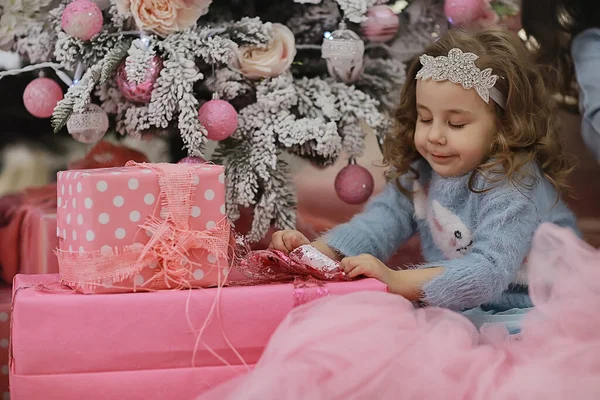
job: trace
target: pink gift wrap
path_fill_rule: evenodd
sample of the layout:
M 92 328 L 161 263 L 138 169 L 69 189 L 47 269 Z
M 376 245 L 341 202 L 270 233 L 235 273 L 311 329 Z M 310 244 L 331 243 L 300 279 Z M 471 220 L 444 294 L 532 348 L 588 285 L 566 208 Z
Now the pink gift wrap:
M 55 210 L 50 211 L 46 209 L 37 207 L 32 207 L 24 219 L 21 229 L 21 240 L 20 244 L 21 260 L 19 273 L 26 274 L 53 274 L 58 273 L 58 262 L 54 251 L 58 246 L 58 239 L 56 234 L 57 228 L 57 216 Z
M 9 382 L 8 378 L 9 368 L 9 348 L 10 326 L 10 319 L 12 296 L 12 289 L 5 285 L 0 285 L 0 394 L 3 400 L 9 400 Z
M 297 284 L 281 284 L 174 291 L 165 291 L 86 296 L 60 285 L 58 275 L 17 275 L 14 282 L 12 326 L 11 395 L 12 399 L 101 399 L 112 398 L 135 399 L 192 399 L 201 392 L 247 369 L 257 362 L 271 335 L 290 310 L 297 305 L 327 295 L 369 290 L 385 291 L 387 287 L 378 281 L 370 279 L 351 282 L 336 282 L 305 288 Z M 213 314 L 197 345 L 197 334 L 212 310 Z M 238 358 L 228 344 L 227 340 L 243 359 Z M 221 359 L 211 354 L 211 348 Z
M 208 165 L 139 164 L 134 166 L 58 172 L 57 185 L 57 232 L 61 252 L 68 257 L 84 257 L 88 254 L 107 256 L 118 255 L 125 248 L 142 249 L 152 237 L 150 230 L 142 228 L 151 217 L 163 222 L 175 207 L 165 204 L 167 197 L 162 197 L 157 169 L 168 168 L 170 173 L 192 170 L 187 185 L 190 189 L 189 196 L 184 189 L 176 191 L 178 196 L 189 197 L 185 216 L 190 229 L 199 232 L 215 230 L 226 224 L 224 170 L 222 166 Z M 177 260 L 186 270 L 185 283 L 193 287 L 216 286 L 227 275 L 227 255 L 213 253 L 205 249 L 194 248 Z M 72 284 L 79 291 L 86 293 L 99 293 L 162 289 L 174 287 L 156 274 L 161 270 L 156 260 L 133 274 L 110 280 Z M 67 282 L 65 264 L 59 253 L 60 276 Z M 77 262 L 83 268 L 90 264 L 85 258 Z M 177 179 L 168 178 L 165 182 L 173 182 Z

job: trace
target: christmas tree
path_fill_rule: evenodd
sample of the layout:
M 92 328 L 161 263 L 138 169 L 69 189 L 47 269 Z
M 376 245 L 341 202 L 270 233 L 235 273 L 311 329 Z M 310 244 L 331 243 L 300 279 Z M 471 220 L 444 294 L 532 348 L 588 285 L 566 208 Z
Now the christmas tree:
M 120 135 L 180 135 L 190 156 L 207 157 L 207 143 L 216 141 L 216 149 L 210 152 L 210 161 L 225 165 L 227 173 L 227 213 L 233 222 L 238 218 L 240 207 L 253 207 L 254 217 L 249 239 L 258 241 L 273 223 L 279 228 L 294 228 L 296 199 L 287 161 L 290 154 L 309 159 L 318 165 L 329 166 L 342 154 L 352 160 L 362 154 L 366 124 L 381 138 L 389 127 L 391 112 L 398 101 L 406 63 L 448 28 L 442 0 L 420 0 L 391 2 L 372 0 L 283 0 L 276 1 L 204 0 L 82 0 L 55 2 L 51 0 L 5 0 L 1 16 L 0 47 L 18 52 L 34 68 L 51 67 L 70 88 L 53 110 L 52 124 L 56 132 L 65 126 L 75 139 L 85 142 L 98 141 L 109 126 Z

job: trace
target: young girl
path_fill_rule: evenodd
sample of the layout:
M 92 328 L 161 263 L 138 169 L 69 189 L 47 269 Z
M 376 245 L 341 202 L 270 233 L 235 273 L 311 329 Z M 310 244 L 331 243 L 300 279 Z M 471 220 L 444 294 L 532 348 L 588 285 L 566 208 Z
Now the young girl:
M 534 37 L 538 45 L 536 57 L 540 64 L 549 67 L 548 83 L 561 93 L 568 94 L 572 92 L 574 79 L 578 83 L 580 102 L 579 106 L 583 117 L 581 129 L 582 136 L 588 148 L 600 163 L 600 84 L 600 8 L 597 3 L 586 0 L 522 0 L 522 25 L 528 35 Z M 559 72 L 558 76 L 553 72 Z
M 566 190 L 565 178 L 571 167 L 558 142 L 554 105 L 537 68 L 515 34 L 498 30 L 487 30 L 475 33 L 456 30 L 429 46 L 423 55 L 409 66 L 399 109 L 396 114 L 397 128 L 386 139 L 384 153 L 389 183 L 382 193 L 370 201 L 363 212 L 312 244 L 328 256 L 338 260 L 350 277 L 365 276 L 375 278 L 386 284 L 391 292 L 425 305 L 438 306 L 461 311 L 481 306 L 485 311 L 498 312 L 532 306 L 527 290 L 527 258 L 534 233 L 541 223 L 549 222 L 576 230 L 575 218 L 558 195 Z M 419 233 L 426 263 L 410 270 L 391 270 L 384 263 L 401 244 L 415 233 Z M 271 248 L 289 252 L 309 241 L 298 231 L 280 231 L 273 234 Z

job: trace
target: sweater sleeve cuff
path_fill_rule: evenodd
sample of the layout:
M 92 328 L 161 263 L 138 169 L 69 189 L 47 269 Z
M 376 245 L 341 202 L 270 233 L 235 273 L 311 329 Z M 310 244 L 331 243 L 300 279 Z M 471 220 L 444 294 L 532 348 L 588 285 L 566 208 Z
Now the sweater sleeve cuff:
M 329 231 L 324 237 L 324 241 L 331 247 L 343 255 L 348 257 L 355 256 L 365 253 L 362 248 L 364 245 L 365 239 L 358 234 L 357 232 L 353 230 L 349 224 L 342 224 Z

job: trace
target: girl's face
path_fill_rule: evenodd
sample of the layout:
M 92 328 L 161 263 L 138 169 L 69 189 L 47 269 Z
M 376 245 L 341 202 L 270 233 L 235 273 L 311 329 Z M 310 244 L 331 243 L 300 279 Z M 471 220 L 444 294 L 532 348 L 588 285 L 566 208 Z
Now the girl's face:
M 434 171 L 441 176 L 448 177 L 466 174 L 472 171 L 483 162 L 491 148 L 496 130 L 493 106 L 484 102 L 474 89 L 465 89 L 461 86 L 448 81 L 437 82 L 430 80 L 424 81 L 418 80 L 416 87 L 416 104 L 418 115 L 414 137 L 416 149 L 428 162 Z

